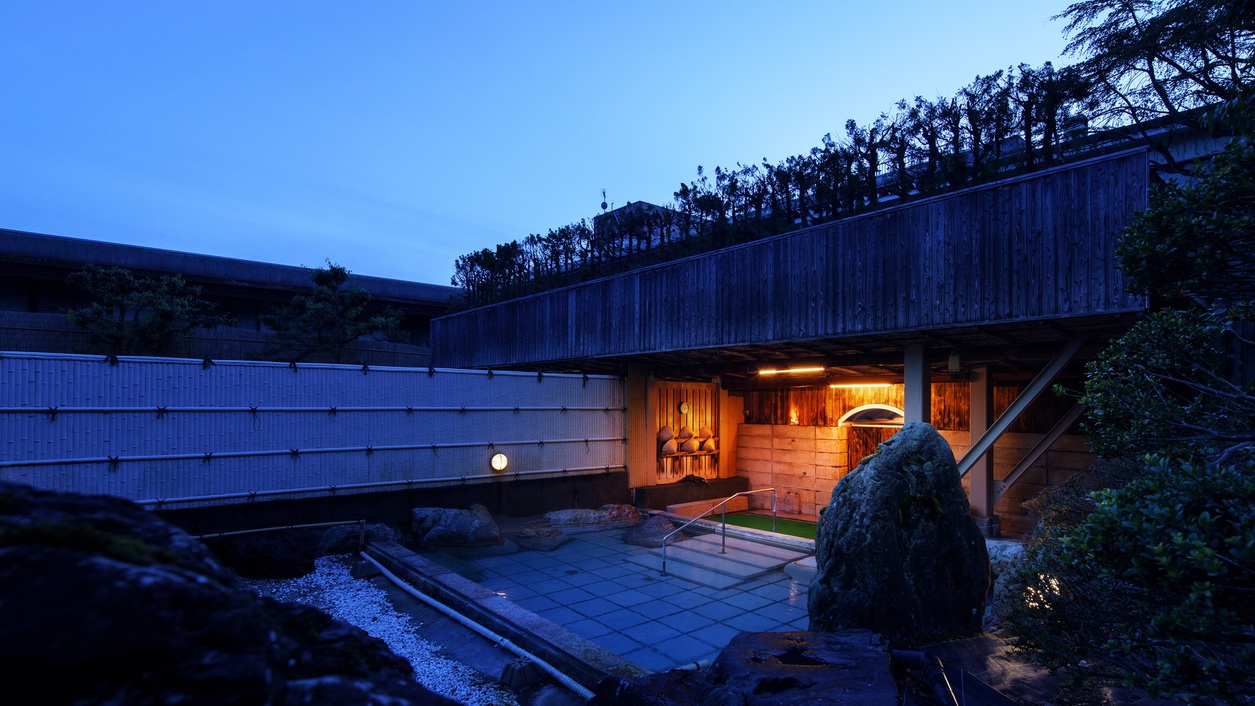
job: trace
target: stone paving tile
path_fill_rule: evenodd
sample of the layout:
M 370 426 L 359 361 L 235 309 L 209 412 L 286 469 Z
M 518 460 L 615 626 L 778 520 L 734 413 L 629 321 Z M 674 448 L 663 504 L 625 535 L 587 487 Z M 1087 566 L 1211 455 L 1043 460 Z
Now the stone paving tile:
M 722 623 L 740 631 L 756 632 L 773 631 L 777 631 L 780 626 L 780 622 L 767 617 L 753 613 L 743 613 L 743 614 L 731 617 Z
M 628 631 L 632 638 L 644 644 L 657 644 L 676 637 L 682 634 L 679 630 L 657 621 L 648 621 Z
M 735 636 L 741 631 L 726 624 L 718 623 L 692 632 L 691 635 L 696 638 L 720 649 L 726 646 L 731 640 Z
M 520 561 L 526 565 L 534 569 L 539 570 L 549 569 L 556 566 L 565 566 L 566 562 L 560 559 L 543 553 L 530 552 L 525 555 L 514 555 L 520 557 Z
M 680 613 L 667 617 L 667 624 L 672 627 L 684 633 L 691 633 L 697 630 L 711 626 L 716 622 L 713 619 L 689 612 L 687 613 Z
M 550 594 L 569 589 L 571 585 L 563 581 L 559 578 L 550 578 L 545 580 L 533 582 L 528 582 L 524 584 L 539 594 Z
M 526 586 L 514 586 L 514 587 L 503 589 L 493 589 L 500 594 L 504 593 L 507 598 L 516 603 L 524 599 L 532 598 L 538 596 L 537 592 Z
M 646 646 L 624 634 L 619 632 L 612 632 L 607 634 L 593 639 L 594 643 L 621 656 L 648 646 Z
M 584 587 L 588 590 L 594 592 L 599 592 L 599 587 L 604 579 L 592 573 L 580 572 L 573 574 L 564 575 L 563 579 L 567 584 L 577 587 Z
M 584 638 L 591 639 L 605 635 L 612 631 L 610 628 L 595 620 L 589 619 L 584 619 L 564 625 L 567 629 Z
M 626 577 L 639 573 L 639 569 L 633 570 L 630 565 L 626 566 L 621 564 L 616 564 L 592 570 L 591 573 L 596 575 L 607 581 L 617 581 Z
M 656 582 L 644 585 L 639 588 L 641 592 L 656 598 L 673 595 L 684 590 L 666 582 Z
M 623 609 L 621 607 L 599 598 L 588 600 L 567 606 L 584 616 L 592 618 Z
M 626 659 L 650 671 L 659 672 L 667 671 L 676 665 L 676 661 L 671 656 L 663 654 L 656 650 L 648 647 L 644 647 L 622 656 Z
M 584 618 L 579 613 L 565 606 L 559 605 L 558 607 L 547 610 L 539 611 L 538 615 L 559 625 L 568 625 Z
M 716 621 L 724 621 L 738 615 L 744 614 L 744 611 L 726 603 L 716 601 L 696 606 L 690 610 L 694 613 L 709 618 Z
M 729 605 L 745 611 L 753 611 L 775 603 L 772 599 L 753 593 L 746 592 L 728 598 L 721 601 Z
M 660 652 L 674 658 L 674 666 L 703 659 L 713 659 L 722 647 L 717 648 L 689 635 L 683 634 L 654 646 Z
M 629 630 L 650 621 L 640 613 L 627 609 L 619 609 L 596 617 L 597 620 L 615 631 L 622 631 Z
M 504 576 L 495 576 L 491 577 L 487 577 L 479 582 L 480 585 L 491 590 L 501 590 L 518 587 L 520 585 L 511 578 Z
M 657 581 L 655 577 L 643 575 L 638 571 L 631 571 L 629 568 L 629 572 L 614 579 L 616 585 L 627 588 L 640 588 L 649 585 L 656 585 Z
M 547 594 L 549 598 L 563 605 L 568 605 L 585 601 L 597 598 L 597 596 L 584 589 L 573 587 Z
M 633 607 L 633 610 L 638 611 L 651 620 L 659 620 L 664 619 L 668 616 L 688 610 L 665 601 L 665 599 L 654 599 L 650 601 Z
M 808 613 L 806 609 L 784 604 L 773 604 L 760 609 L 756 613 L 763 616 L 777 621 L 782 623 L 791 622 L 806 617 Z
M 790 595 L 789 584 L 784 584 L 777 583 L 773 584 L 765 584 L 751 589 L 747 592 L 777 600 L 784 596 L 786 597 Z
M 527 570 L 529 571 L 520 571 L 508 576 L 513 580 L 521 585 L 532 585 L 550 579 L 550 574 L 543 572 Z
M 690 609 L 698 605 L 702 605 L 710 602 L 710 598 L 695 592 L 686 592 L 669 596 L 664 600 L 685 609 Z
M 603 596 L 603 599 L 623 607 L 631 607 L 652 601 L 652 597 L 637 590 L 627 590 Z
M 559 607 L 558 604 L 547 597 L 540 595 L 513 601 L 524 608 L 537 613 L 554 608 Z
M 482 569 L 491 570 L 514 565 L 516 562 L 512 555 L 505 555 L 503 556 L 477 558 L 474 563 Z

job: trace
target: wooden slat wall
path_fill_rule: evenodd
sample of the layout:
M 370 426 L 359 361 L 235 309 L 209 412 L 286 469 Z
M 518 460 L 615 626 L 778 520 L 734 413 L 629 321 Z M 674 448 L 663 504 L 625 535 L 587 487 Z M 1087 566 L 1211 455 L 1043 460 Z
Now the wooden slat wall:
M 656 388 L 656 410 L 658 427 L 669 426 L 676 435 L 686 425 L 697 436 L 701 427 L 708 427 L 712 430 L 718 430 L 718 386 L 713 384 L 666 382 L 655 382 Z M 690 406 L 689 414 L 683 416 L 678 409 L 681 402 L 688 402 Z
M 696 436 L 701 437 L 700 428 L 707 427 L 717 435 L 719 427 L 719 387 L 714 384 L 669 382 L 655 382 L 655 400 L 656 428 L 650 431 L 655 434 L 664 426 L 670 427 L 673 433 L 678 435 L 681 429 L 687 426 Z M 676 481 L 689 474 L 705 477 L 718 477 L 719 459 L 718 454 L 704 454 L 696 455 L 678 454 L 672 457 L 658 459 L 656 482 L 664 483 Z M 679 413 L 680 402 L 688 402 L 690 412 L 686 415 Z
M 1126 293 L 1114 250 L 1117 233 L 1147 201 L 1147 154 L 1138 150 L 1091 160 L 624 274 L 434 320 L 432 360 L 440 366 L 486 367 L 815 338 L 834 337 L 1141 310 L 1146 300 Z
M 899 408 L 903 407 L 903 389 L 900 384 L 889 387 L 837 388 L 819 387 L 753 391 L 744 393 L 745 421 L 750 424 L 820 426 L 834 426 L 847 411 L 866 404 L 885 404 Z M 964 382 L 932 384 L 932 423 L 935 428 L 956 431 L 966 431 L 970 428 L 969 411 L 969 384 Z M 1012 425 L 1010 431 L 1017 433 L 1046 433 L 1070 408 L 1075 400 L 1044 393 Z M 1024 388 L 1020 385 L 996 385 L 994 391 L 994 411 L 997 416 L 1004 412 Z

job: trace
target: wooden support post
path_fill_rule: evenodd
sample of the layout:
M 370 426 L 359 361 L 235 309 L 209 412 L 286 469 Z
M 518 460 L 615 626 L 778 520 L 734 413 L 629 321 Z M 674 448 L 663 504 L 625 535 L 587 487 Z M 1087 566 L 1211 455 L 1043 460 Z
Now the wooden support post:
M 983 531 L 989 536 L 997 536 L 990 531 L 996 522 L 995 512 L 993 448 L 973 461 L 970 478 L 970 505 Z M 970 445 L 975 445 L 993 422 L 994 386 L 987 366 L 972 367 L 970 389 Z
M 739 425 L 744 422 L 744 401 L 742 397 L 733 397 L 720 385 L 717 393 L 719 402 L 718 427 L 715 431 L 719 438 L 718 477 L 729 478 L 737 475 L 737 450 Z
M 905 347 L 904 392 L 904 423 L 918 422 L 931 423 L 931 380 L 930 367 L 926 357 L 926 349 L 924 344 L 909 344 Z
M 627 447 L 625 453 L 630 487 L 635 488 L 653 485 L 656 477 L 656 428 L 651 425 L 651 417 L 655 417 L 652 391 L 653 381 L 649 369 L 642 365 L 629 365 L 626 386 L 627 407 L 626 424 Z

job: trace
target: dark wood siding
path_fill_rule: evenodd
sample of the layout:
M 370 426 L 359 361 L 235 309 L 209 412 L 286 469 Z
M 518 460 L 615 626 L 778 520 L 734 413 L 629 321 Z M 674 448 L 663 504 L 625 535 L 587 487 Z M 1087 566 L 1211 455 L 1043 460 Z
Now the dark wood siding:
M 1120 230 L 1147 203 L 1147 153 L 1139 150 L 1091 160 L 550 292 L 437 319 L 433 323 L 433 362 L 439 366 L 490 367 L 772 342 L 880 334 L 1143 310 L 1145 299 L 1127 294 L 1113 249 Z

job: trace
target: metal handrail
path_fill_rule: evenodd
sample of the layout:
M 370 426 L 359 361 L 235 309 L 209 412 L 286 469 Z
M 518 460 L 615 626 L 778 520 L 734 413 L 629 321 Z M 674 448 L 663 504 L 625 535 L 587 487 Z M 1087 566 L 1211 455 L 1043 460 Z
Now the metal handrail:
M 772 531 L 776 531 L 776 489 L 774 487 L 748 491 L 742 491 L 726 498 L 665 536 L 662 541 L 662 574 L 666 575 L 667 556 L 666 551 L 668 540 L 676 534 L 681 532 L 694 523 L 712 513 L 717 509 L 722 508 L 722 521 L 721 554 L 726 553 L 726 504 L 737 497 L 767 492 L 772 492 Z

